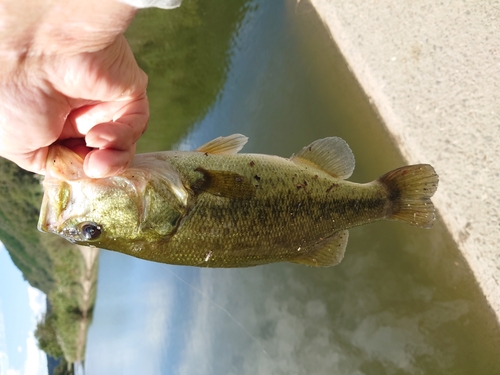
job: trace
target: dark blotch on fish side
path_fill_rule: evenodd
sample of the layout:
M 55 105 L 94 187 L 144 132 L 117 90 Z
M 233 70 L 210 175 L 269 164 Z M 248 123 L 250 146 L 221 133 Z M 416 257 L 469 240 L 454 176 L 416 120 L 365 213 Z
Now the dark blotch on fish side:
M 330 191 L 334 188 L 339 186 L 339 184 L 335 183 L 333 183 L 330 187 L 326 189 L 326 193 L 330 193 Z
M 251 199 L 255 193 L 255 188 L 251 182 L 243 176 L 230 171 L 216 170 L 209 170 L 199 167 L 194 170 L 203 174 L 203 178 L 191 185 L 191 189 L 196 193 L 206 192 L 218 196 L 235 199 Z
M 299 183 L 295 184 L 295 185 L 297 189 L 298 190 L 302 188 L 305 190 L 306 190 L 307 186 L 308 185 L 306 180 L 304 180 L 303 183 Z

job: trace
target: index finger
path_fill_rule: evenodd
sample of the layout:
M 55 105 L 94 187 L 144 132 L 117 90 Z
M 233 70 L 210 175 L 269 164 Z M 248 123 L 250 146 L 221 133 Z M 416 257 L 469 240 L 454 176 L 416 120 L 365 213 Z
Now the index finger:
M 103 122 L 93 126 L 88 130 L 85 136 L 86 146 L 95 149 L 86 158 L 84 166 L 86 174 L 92 177 L 104 177 L 116 174 L 125 169 L 131 161 L 135 152 L 135 144 L 146 129 L 149 118 L 149 106 L 146 96 L 138 100 L 130 101 L 120 108 L 113 116 L 113 121 Z M 81 129 L 83 132 L 87 129 Z

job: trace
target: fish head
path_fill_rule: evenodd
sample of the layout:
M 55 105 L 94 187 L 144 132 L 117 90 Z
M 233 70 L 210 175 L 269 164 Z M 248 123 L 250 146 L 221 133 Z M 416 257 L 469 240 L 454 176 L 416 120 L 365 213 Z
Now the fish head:
M 175 226 L 182 212 L 179 202 L 169 188 L 158 193 L 156 187 L 160 185 L 157 181 L 151 181 L 152 174 L 142 169 L 130 169 L 118 176 L 96 179 L 88 177 L 83 173 L 83 160 L 70 150 L 61 146 L 52 146 L 47 161 L 45 180 L 43 181 L 44 193 L 38 225 L 39 231 L 56 234 L 73 243 L 120 251 L 126 253 L 133 253 L 142 248 L 146 242 L 167 237 L 175 230 Z M 161 215 L 157 212 L 161 210 Z

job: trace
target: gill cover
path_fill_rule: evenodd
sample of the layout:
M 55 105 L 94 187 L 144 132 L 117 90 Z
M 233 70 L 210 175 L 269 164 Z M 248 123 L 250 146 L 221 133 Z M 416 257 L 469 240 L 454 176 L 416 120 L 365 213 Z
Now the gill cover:
M 148 234 L 153 228 L 161 235 L 167 235 L 172 232 L 180 216 L 184 214 L 188 201 L 188 193 L 182 183 L 179 175 L 168 162 L 157 157 L 153 154 L 145 154 L 136 156 L 128 169 L 119 175 L 100 179 L 88 178 L 83 171 L 83 159 L 71 150 L 59 145 L 55 145 L 50 148 L 46 166 L 46 175 L 43 182 L 44 194 L 38 226 L 39 231 L 57 234 L 71 242 L 101 244 L 94 241 L 115 241 L 120 238 L 132 241 Z
M 77 154 L 65 147 L 57 144 L 49 147 L 49 150 L 46 162 L 45 171 L 45 176 L 43 183 L 44 193 L 40 213 L 38 225 L 38 229 L 43 232 L 53 232 L 52 228 L 64 210 L 70 198 L 70 187 L 67 181 L 75 181 L 85 177 L 83 170 L 83 159 Z

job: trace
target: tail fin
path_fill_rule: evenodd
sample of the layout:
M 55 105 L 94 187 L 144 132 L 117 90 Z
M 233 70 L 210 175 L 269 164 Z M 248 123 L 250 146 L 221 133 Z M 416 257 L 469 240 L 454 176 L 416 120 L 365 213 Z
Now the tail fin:
M 387 189 L 389 193 L 389 198 L 392 203 L 392 213 L 388 218 L 390 219 L 403 221 L 415 226 L 426 228 L 430 228 L 435 220 L 435 209 L 430 199 L 437 189 L 439 178 L 432 166 L 425 164 L 418 164 L 399 168 L 387 173 L 378 179 Z

